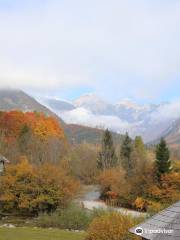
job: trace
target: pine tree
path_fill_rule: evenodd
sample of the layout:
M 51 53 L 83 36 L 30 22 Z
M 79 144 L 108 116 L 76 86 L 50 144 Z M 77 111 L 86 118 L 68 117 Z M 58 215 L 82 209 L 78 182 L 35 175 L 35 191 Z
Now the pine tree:
M 156 150 L 156 161 L 155 161 L 157 173 L 157 177 L 160 178 L 161 175 L 166 173 L 170 172 L 171 168 L 171 162 L 169 158 L 170 158 L 170 153 L 165 140 L 162 138 L 159 144 L 157 145 Z
M 98 160 L 97 165 L 98 163 L 98 168 L 102 169 L 102 170 L 111 168 L 117 166 L 118 161 L 117 157 L 115 153 L 115 150 L 111 133 L 110 132 L 107 128 L 104 133 L 104 135 L 102 141 L 102 148 L 101 152 L 99 152 Z
M 121 146 L 120 157 L 121 162 L 122 166 L 126 171 L 127 175 L 128 176 L 132 175 L 132 172 L 135 166 L 135 162 L 133 156 L 132 158 L 133 148 L 133 142 L 131 138 L 129 136 L 127 132 L 124 139 L 124 140 Z
M 22 128 L 18 137 L 18 144 L 20 152 L 24 154 L 25 155 L 29 152 L 32 139 L 32 131 L 28 125 L 26 124 L 25 123 L 22 127 Z

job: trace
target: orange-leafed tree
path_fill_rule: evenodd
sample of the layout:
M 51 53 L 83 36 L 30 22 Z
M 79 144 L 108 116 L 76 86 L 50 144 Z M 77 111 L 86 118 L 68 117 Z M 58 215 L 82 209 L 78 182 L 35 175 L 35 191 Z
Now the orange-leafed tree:
M 125 180 L 125 173 L 123 169 L 119 168 L 111 168 L 113 169 L 108 169 L 101 172 L 98 178 L 98 181 L 101 186 L 102 198 L 106 199 L 107 200 L 113 200 L 118 199 L 120 195 L 122 195 L 126 192 L 127 188 L 127 184 Z
M 66 141 L 63 129 L 57 119 L 49 116 L 45 116 L 44 114 L 35 112 L 28 112 L 24 113 L 20 111 L 13 111 L 9 112 L 0 112 L 0 151 L 4 154 L 10 159 L 14 162 L 18 157 L 22 155 L 26 155 L 31 162 L 41 163 L 43 162 L 50 161 L 56 163 L 58 162 L 63 152 L 66 147 Z
M 23 157 L 18 164 L 8 166 L 6 170 L 5 175 L 0 177 L 1 186 L 0 191 L 0 202 L 1 210 L 5 212 L 17 213 L 22 214 L 31 214 L 36 215 L 40 212 L 50 212 L 54 210 L 59 207 L 64 207 L 71 201 L 79 187 L 79 183 L 70 176 L 60 167 L 49 164 L 44 164 L 40 166 L 34 166 L 29 163 L 26 157 Z
M 165 174 L 161 176 L 161 184 L 157 184 L 150 186 L 147 190 L 147 191 L 149 198 L 159 201 L 166 204 L 169 203 L 171 203 L 179 200 L 180 196 L 180 174 L 176 172 L 170 172 L 172 173 Z

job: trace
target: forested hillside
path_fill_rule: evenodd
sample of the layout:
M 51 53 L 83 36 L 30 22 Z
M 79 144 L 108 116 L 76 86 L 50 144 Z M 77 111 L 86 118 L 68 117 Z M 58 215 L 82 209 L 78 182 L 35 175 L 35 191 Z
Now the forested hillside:
M 100 144 L 101 142 L 102 137 L 104 133 L 104 130 L 102 129 L 88 127 L 74 124 L 70 124 L 66 125 L 66 132 L 67 136 L 71 143 L 82 143 L 84 142 L 92 144 Z M 122 143 L 123 135 L 113 132 L 111 132 L 115 143 L 116 144 Z
M 32 112 L 28 112 L 24 113 L 20 111 L 11 111 L 9 112 L 0 112 L 0 152 L 2 153 L 13 162 L 16 162 L 20 155 L 26 155 L 31 162 L 41 163 L 48 160 L 53 162 L 57 162 L 65 149 L 66 141 L 63 128 L 61 127 L 59 122 L 54 117 L 46 116 L 42 113 Z

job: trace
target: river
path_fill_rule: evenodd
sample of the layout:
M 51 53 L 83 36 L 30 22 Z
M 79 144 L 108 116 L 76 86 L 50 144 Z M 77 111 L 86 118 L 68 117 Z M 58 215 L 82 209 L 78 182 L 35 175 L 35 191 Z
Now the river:
M 116 207 L 110 207 L 104 202 L 99 199 L 100 197 L 100 187 L 97 185 L 91 185 L 89 186 L 84 186 L 81 195 L 78 200 L 83 207 L 89 210 L 98 209 L 102 209 L 106 210 L 111 209 L 111 210 L 119 212 L 123 214 L 129 214 L 135 217 L 143 216 L 144 217 L 148 215 L 145 213 L 140 212 L 124 208 Z

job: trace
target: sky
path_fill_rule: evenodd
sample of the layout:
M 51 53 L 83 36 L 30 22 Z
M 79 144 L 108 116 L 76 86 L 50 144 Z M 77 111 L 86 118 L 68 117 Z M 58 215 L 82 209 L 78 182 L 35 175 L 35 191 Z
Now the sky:
M 116 102 L 123 98 L 131 98 L 140 103 L 149 102 L 174 101 L 179 98 L 180 80 L 180 0 L 125 0 L 93 0 L 89 1 L 81 0 L 33 0 L 29 1 L 19 0 L 0 0 L 0 87 L 20 88 L 33 95 L 40 96 L 46 95 L 55 96 L 69 100 L 74 99 L 86 93 L 93 92 L 111 102 Z

